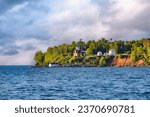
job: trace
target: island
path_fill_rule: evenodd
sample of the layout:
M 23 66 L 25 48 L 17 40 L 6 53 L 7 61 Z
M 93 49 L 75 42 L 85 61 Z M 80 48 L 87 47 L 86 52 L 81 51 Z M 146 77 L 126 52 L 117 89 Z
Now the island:
M 83 66 L 95 67 L 100 66 L 100 67 L 111 66 L 117 66 L 121 67 L 128 66 L 149 66 L 150 64 L 150 38 L 144 38 L 140 40 L 123 41 L 121 40 L 113 40 L 111 39 L 107 40 L 104 38 L 100 38 L 102 39 L 94 40 L 90 40 L 84 43 L 83 38 L 76 42 L 74 41 L 70 44 L 62 44 L 57 46 L 51 47 L 49 47 L 45 53 L 40 50 L 35 53 L 34 59 L 36 63 L 36 66 L 44 67 L 53 66 L 62 66 L 66 67 Z

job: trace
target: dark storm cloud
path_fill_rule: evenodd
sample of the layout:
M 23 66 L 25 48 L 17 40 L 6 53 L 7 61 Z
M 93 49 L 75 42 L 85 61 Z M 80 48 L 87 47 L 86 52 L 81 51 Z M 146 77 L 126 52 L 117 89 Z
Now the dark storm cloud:
M 34 50 L 38 49 L 34 46 L 30 44 L 26 45 L 23 47 L 23 50 L 28 51 Z
M 19 53 L 18 51 L 14 49 L 9 49 L 11 50 L 6 50 L 2 51 L 2 55 L 15 55 Z
M 3 45 L 0 45 L 0 55 L 15 55 L 19 53 L 19 51 L 17 51 L 21 48 L 15 45 L 11 45 L 11 43 L 7 43 Z

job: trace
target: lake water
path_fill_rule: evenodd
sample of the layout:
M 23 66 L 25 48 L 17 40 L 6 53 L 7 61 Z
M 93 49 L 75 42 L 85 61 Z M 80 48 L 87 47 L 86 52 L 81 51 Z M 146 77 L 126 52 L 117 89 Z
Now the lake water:
M 126 67 L 122 68 L 118 67 L 68 67 L 62 68 L 64 67 L 50 68 L 38 68 L 27 66 L 0 66 L 0 99 L 21 99 L 25 100 L 36 99 L 42 99 L 42 100 L 46 99 L 51 100 L 49 99 L 74 100 L 82 99 L 97 100 L 110 100 L 115 99 L 132 100 L 136 99 L 141 100 L 150 100 L 150 67 Z

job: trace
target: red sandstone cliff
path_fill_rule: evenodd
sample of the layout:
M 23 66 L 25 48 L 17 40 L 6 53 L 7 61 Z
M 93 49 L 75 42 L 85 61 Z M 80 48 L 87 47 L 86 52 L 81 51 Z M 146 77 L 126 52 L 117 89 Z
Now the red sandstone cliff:
M 136 62 L 133 62 L 131 58 L 127 58 L 125 57 L 123 58 L 115 58 L 117 59 L 114 58 L 113 62 L 110 64 L 113 66 L 117 66 L 121 67 L 126 66 L 144 66 L 144 60 L 142 59 Z

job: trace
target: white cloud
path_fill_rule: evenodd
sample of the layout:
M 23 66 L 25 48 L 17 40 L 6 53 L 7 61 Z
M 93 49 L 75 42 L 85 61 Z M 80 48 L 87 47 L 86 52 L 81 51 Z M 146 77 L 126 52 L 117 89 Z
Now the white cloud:
M 98 5 L 92 4 L 90 0 L 69 0 L 65 0 L 64 4 L 63 2 L 63 5 L 61 1 L 59 5 L 57 2 L 57 6 L 59 9 L 55 8 L 54 8 L 55 10 L 53 11 L 57 11 L 52 14 L 51 13 L 47 19 L 47 21 L 49 24 L 50 31 L 53 38 L 59 40 L 59 42 L 66 42 L 79 39 L 81 38 L 89 40 L 90 39 L 96 39 L 103 35 L 104 31 L 108 28 L 103 24 L 103 16 L 101 16 L 101 9 Z M 58 10 L 61 8 L 64 8 L 60 10 Z
M 147 27 L 150 22 L 150 21 L 146 19 L 149 19 L 150 17 L 150 13 L 148 12 L 150 9 L 150 5 L 147 0 L 143 1 L 144 0 L 110 0 L 112 4 L 112 5 L 109 10 L 110 10 L 111 14 L 108 22 L 107 22 L 110 28 L 109 32 L 108 30 L 108 35 L 110 35 L 114 38 L 121 39 L 139 39 L 145 36 L 145 37 L 149 35 L 150 28 L 148 27 Z
M 116 11 L 115 15 L 114 15 L 116 19 L 114 20 L 121 20 L 123 23 L 123 21 L 133 19 L 138 15 L 144 11 L 147 5 L 148 4 L 143 3 L 142 5 L 141 0 L 112 0 L 113 3 L 114 1 L 114 3 L 111 9 L 112 10 Z

